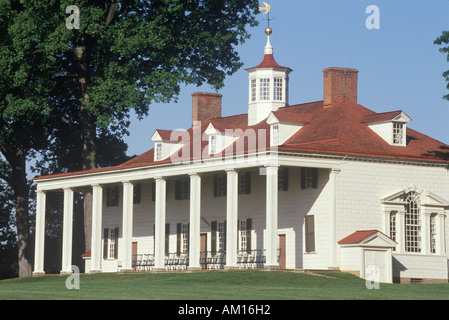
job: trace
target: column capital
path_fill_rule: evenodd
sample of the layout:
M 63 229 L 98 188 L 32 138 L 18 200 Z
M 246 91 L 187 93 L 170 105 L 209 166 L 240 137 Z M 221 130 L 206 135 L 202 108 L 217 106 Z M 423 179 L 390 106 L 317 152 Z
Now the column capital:
M 339 174 L 341 171 L 341 169 L 339 168 L 332 168 L 331 170 L 331 174 Z

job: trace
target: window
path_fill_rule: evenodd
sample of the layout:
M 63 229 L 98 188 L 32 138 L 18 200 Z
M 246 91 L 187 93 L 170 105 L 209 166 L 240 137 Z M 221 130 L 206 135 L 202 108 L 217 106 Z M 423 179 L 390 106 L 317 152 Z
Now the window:
M 318 169 L 316 168 L 301 168 L 301 189 L 317 188 L 318 182 Z
M 238 194 L 250 194 L 251 190 L 251 173 L 248 171 L 249 172 L 239 173 L 238 178 Z
M 241 251 L 245 251 L 250 254 L 252 248 L 251 241 L 252 220 L 253 219 L 249 218 L 244 220 L 239 220 L 238 225 L 238 242 L 239 250 Z
M 106 202 L 107 207 L 114 207 L 119 205 L 119 187 L 117 186 L 113 186 L 115 187 L 108 187 L 106 193 L 107 191 L 107 198 Z
M 185 178 L 183 179 L 175 180 L 175 200 L 188 200 L 190 197 L 190 182 L 189 178 Z
M 281 78 L 274 78 L 274 100 L 275 100 L 279 101 L 283 99 L 283 79 Z
M 436 225 L 436 218 L 437 214 L 434 214 L 434 213 L 430 215 L 430 247 L 431 253 L 436 253 L 436 244 L 437 238 Z
M 225 251 L 226 249 L 226 222 L 222 221 L 220 222 L 218 222 L 218 251 Z
M 189 224 L 178 223 L 177 226 L 177 247 L 176 251 L 178 255 L 182 253 L 184 254 L 188 253 L 189 245 Z
M 268 78 L 261 78 L 260 81 L 260 100 L 270 100 L 270 79 Z
M 105 228 L 104 231 L 104 243 L 103 258 L 106 259 L 117 259 L 118 257 L 118 246 L 119 228 Z
M 411 191 L 407 196 L 406 201 L 405 225 L 406 247 L 406 252 L 421 252 L 421 230 L 420 207 L 420 200 L 418 194 Z
M 278 124 L 274 124 L 270 126 L 271 132 L 271 146 L 275 146 L 279 145 L 280 141 L 279 140 L 279 126 Z
M 155 160 L 157 161 L 162 160 L 162 143 L 156 143 L 156 158 Z
M 390 238 L 394 241 L 396 241 L 396 212 L 392 212 L 390 215 Z M 392 249 L 395 250 L 395 248 Z
M 227 190 L 226 191 L 227 185 L 227 179 L 226 174 L 220 174 L 214 176 L 214 197 L 226 196 Z
M 402 145 L 403 143 L 404 135 L 404 131 L 403 124 L 401 123 L 393 123 L 393 144 Z
M 315 252 L 315 243 L 314 222 L 314 217 L 315 216 L 311 215 L 309 216 L 305 216 L 305 249 L 307 253 L 314 252 Z
M 216 135 L 212 135 L 210 136 L 209 137 L 209 154 L 216 154 L 217 152 L 217 137 Z
M 251 79 L 250 88 L 251 86 L 251 101 L 256 101 L 256 79 Z
M 287 191 L 288 189 L 288 168 L 286 167 L 279 169 L 278 174 L 278 190 Z

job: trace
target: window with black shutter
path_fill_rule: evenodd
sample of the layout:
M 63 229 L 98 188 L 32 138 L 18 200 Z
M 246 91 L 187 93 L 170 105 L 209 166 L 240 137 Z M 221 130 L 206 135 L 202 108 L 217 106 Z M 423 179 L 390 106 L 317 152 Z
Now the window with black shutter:
M 107 195 L 107 207 L 114 207 L 119 205 L 119 187 L 117 186 L 113 186 L 115 187 L 109 187 L 106 189 Z
M 288 189 L 288 182 L 289 184 L 288 177 L 288 168 L 286 167 L 282 168 L 281 168 L 278 173 L 278 190 L 281 191 L 287 191 Z
M 318 186 L 318 169 L 316 168 L 301 168 L 301 189 L 317 188 Z
M 133 192 L 133 204 L 140 204 L 141 200 L 141 183 L 134 185 Z
M 227 192 L 227 179 L 226 174 L 218 174 L 214 176 L 214 197 L 217 197 L 226 196 Z
M 181 179 L 175 180 L 175 200 L 188 200 L 190 196 L 190 182 L 189 178 L 184 178 L 186 179 Z
M 239 173 L 238 178 L 238 194 L 250 194 L 251 192 L 251 172 L 248 171 L 246 172 Z

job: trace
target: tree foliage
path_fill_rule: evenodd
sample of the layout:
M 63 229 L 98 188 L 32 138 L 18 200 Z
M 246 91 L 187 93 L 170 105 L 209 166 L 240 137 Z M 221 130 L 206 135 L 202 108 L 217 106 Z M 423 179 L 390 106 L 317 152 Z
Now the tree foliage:
M 449 63 L 449 31 L 443 31 L 441 35 L 434 42 L 434 44 L 442 46 L 443 45 L 445 45 L 438 50 L 446 55 L 446 58 Z M 443 76 L 448 83 L 447 86 L 448 91 L 449 89 L 449 70 L 443 72 Z M 449 94 L 447 94 L 443 96 L 444 99 L 449 100 Z
M 107 158 L 112 163 L 120 158 L 119 152 L 114 155 L 103 155 L 98 151 L 101 141 L 118 144 L 123 151 L 123 135 L 128 133 L 130 111 L 134 112 L 141 118 L 148 115 L 150 103 L 176 100 L 182 84 L 202 85 L 206 83 L 217 89 L 223 86 L 224 79 L 238 70 L 241 65 L 236 48 L 249 37 L 247 27 L 256 25 L 257 0 L 119 0 L 94 0 L 78 2 L 80 23 L 79 29 L 68 29 L 66 8 L 74 3 L 70 0 L 0 0 L 0 112 L 0 150 L 11 171 L 9 176 L 0 176 L 12 189 L 16 210 L 20 275 L 28 275 L 31 271 L 26 247 L 29 240 L 30 219 L 28 197 L 27 162 L 41 151 L 44 160 L 53 160 L 44 165 L 40 161 L 35 167 L 44 173 L 95 168 Z

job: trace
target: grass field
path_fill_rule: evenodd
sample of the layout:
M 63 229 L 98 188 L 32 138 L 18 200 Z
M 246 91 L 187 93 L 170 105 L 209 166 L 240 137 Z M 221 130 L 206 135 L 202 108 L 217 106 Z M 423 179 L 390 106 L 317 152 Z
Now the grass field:
M 367 289 L 365 281 L 349 274 L 334 272 L 327 272 L 320 275 L 294 272 L 269 272 L 259 271 L 227 271 L 205 272 L 106 274 L 85 274 L 79 275 L 79 289 L 68 290 L 65 283 L 69 276 L 50 275 L 39 277 L 19 278 L 0 281 L 0 300 L 143 300 L 302 300 L 325 300 L 342 299 L 353 300 L 357 299 L 366 300 L 405 300 L 418 299 L 441 300 L 449 299 L 449 284 L 381 284 L 379 289 Z

